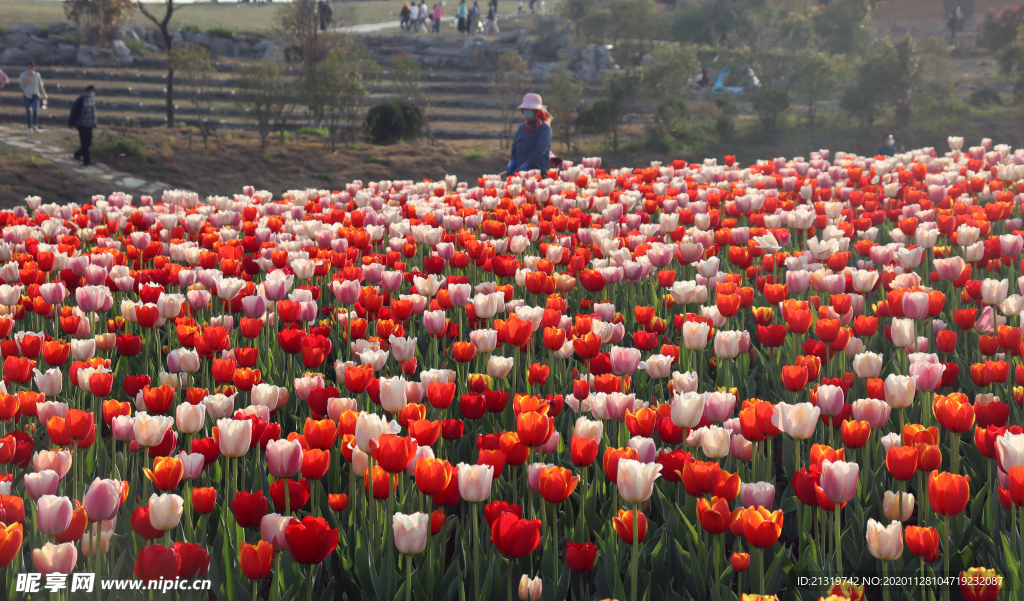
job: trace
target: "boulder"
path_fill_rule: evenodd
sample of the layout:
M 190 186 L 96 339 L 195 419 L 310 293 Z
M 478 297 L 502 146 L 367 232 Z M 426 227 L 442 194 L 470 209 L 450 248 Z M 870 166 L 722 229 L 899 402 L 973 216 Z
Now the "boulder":
M 69 23 L 65 22 L 54 22 L 47 27 L 46 32 L 51 35 L 63 33 L 69 29 Z
M 115 35 L 117 40 L 131 39 L 140 40 L 142 39 L 135 30 L 135 29 L 127 27 L 123 27 L 118 29 Z
M 131 50 L 122 39 L 114 40 L 111 45 L 114 55 L 120 60 L 131 57 Z
M 34 60 L 42 63 L 47 62 L 49 58 L 57 53 L 57 48 L 55 45 L 45 42 L 30 41 L 21 48 L 29 55 L 32 56 Z
M 75 59 L 76 63 L 83 67 L 92 67 L 97 65 L 97 57 L 99 52 L 99 48 L 87 45 L 79 45 Z
M 520 29 L 516 29 L 501 33 L 498 41 L 501 43 L 517 43 L 521 38 L 525 38 L 527 33 L 526 30 Z
M 229 40 L 218 36 L 209 36 L 209 40 L 207 44 L 211 54 L 215 56 L 238 56 L 239 51 L 235 44 Z
M 27 24 L 13 28 L 16 33 L 20 33 L 28 35 L 37 35 L 43 31 L 38 25 L 32 24 Z
M 5 36 L 4 45 L 10 47 L 19 47 L 19 48 L 32 41 L 32 38 L 27 34 L 19 32 L 15 32 Z
M 9 65 L 23 65 L 31 59 L 29 55 L 18 47 L 10 47 L 1 52 L 0 53 L 0 64 Z

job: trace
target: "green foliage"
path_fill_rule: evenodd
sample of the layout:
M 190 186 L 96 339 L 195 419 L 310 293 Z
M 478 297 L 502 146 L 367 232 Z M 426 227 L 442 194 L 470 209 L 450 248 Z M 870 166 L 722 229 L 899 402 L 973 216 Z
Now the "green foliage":
M 776 131 L 778 127 L 778 119 L 788 110 L 790 102 L 789 95 L 786 91 L 781 89 L 764 87 L 753 92 L 752 99 L 753 107 L 758 116 L 764 131 L 768 133 Z
M 1003 102 L 998 92 L 990 86 L 985 86 L 971 93 L 969 99 L 971 105 L 979 108 L 991 105 L 1003 105 Z
M 126 37 L 122 40 L 127 47 L 131 50 L 132 54 L 142 54 L 146 49 L 146 43 L 136 38 L 130 37 Z
M 483 146 L 475 146 L 462 156 L 467 160 L 478 160 L 486 156 L 486 152 Z
M 202 136 L 206 148 L 209 136 L 215 133 L 216 122 L 213 118 L 212 104 L 208 93 L 214 70 L 208 49 L 203 46 L 191 43 L 185 43 L 173 48 L 170 54 L 169 67 L 175 70 L 176 78 L 182 81 L 187 95 L 191 104 L 196 110 L 199 127 L 199 132 Z
M 723 95 L 714 100 L 718 113 L 714 118 L 714 128 L 715 132 L 720 139 L 724 141 L 728 141 L 732 139 L 735 133 L 735 117 L 738 112 L 738 108 L 734 99 L 731 95 Z
M 921 79 L 921 58 L 912 39 L 908 37 L 894 44 L 887 40 L 877 43 L 872 51 L 860 61 L 856 68 L 856 81 L 845 91 L 840 106 L 869 126 L 873 125 L 881 108 L 889 106 L 894 108 L 897 122 L 905 126 L 909 124 L 914 90 Z
M 235 31 L 233 28 L 225 26 L 217 26 L 206 31 L 211 35 L 227 39 L 233 39 L 235 35 Z
M 421 135 L 424 124 L 424 117 L 419 107 L 407 101 L 391 100 L 377 103 L 368 111 L 364 124 L 364 133 L 372 143 L 386 145 L 393 144 L 401 140 L 407 141 L 415 139 Z
M 329 130 L 325 127 L 319 128 L 313 127 L 305 126 L 299 129 L 299 134 L 312 135 L 324 138 L 327 138 L 329 135 Z
M 1021 25 L 1024 21 L 1024 7 L 1011 8 L 1007 7 L 999 11 L 991 11 L 986 13 L 986 18 L 982 26 L 980 40 L 984 46 L 993 51 L 998 51 L 1010 44 L 1015 40 Z
M 814 126 L 817 113 L 817 103 L 821 100 L 831 97 L 836 89 L 841 68 L 838 59 L 822 52 L 808 49 L 797 54 L 793 82 L 794 90 L 804 98 L 808 108 L 808 118 L 810 125 Z
M 127 136 L 117 132 L 106 131 L 99 138 L 92 147 L 93 151 L 99 155 L 118 156 L 127 156 L 145 158 L 145 154 L 147 143 L 143 138 L 131 136 Z
M 201 29 L 197 26 L 193 24 L 187 24 L 182 26 L 180 30 L 183 33 L 201 33 Z
M 823 49 L 831 54 L 858 54 L 864 50 L 871 40 L 870 13 L 873 6 L 872 0 L 835 0 L 819 12 L 814 19 L 815 30 Z
M 260 136 L 261 151 L 265 151 L 271 133 L 276 125 L 281 132 L 283 141 L 284 124 L 295 106 L 292 96 L 295 81 L 286 76 L 283 64 L 277 61 L 259 61 L 237 70 L 237 84 L 236 103 L 246 110 L 247 117 L 256 123 Z
M 672 38 L 687 43 L 718 45 L 726 42 L 732 37 L 739 36 L 753 25 L 752 16 L 756 8 L 764 4 L 762 0 L 679 0 L 671 26 Z

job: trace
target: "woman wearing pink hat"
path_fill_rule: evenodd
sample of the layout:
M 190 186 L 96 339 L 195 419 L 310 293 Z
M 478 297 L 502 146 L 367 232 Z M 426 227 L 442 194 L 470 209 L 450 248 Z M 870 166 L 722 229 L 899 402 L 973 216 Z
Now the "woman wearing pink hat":
M 546 172 L 550 164 L 551 148 L 551 117 L 542 102 L 541 96 L 535 93 L 527 93 L 518 108 L 524 116 L 524 122 L 517 131 L 512 145 L 511 159 L 506 170 L 508 174 L 536 169 Z

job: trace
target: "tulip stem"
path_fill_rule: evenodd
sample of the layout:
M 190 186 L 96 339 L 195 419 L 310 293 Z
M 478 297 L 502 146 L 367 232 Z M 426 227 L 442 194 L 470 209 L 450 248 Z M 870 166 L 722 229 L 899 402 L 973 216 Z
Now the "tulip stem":
M 836 502 L 834 514 L 835 532 L 835 538 L 834 542 L 835 546 L 836 564 L 836 574 L 840 579 L 843 573 L 842 560 L 841 537 L 841 519 L 840 514 L 841 510 L 839 502 Z
M 948 579 L 951 575 L 950 569 L 951 551 L 951 535 L 948 516 L 944 516 L 944 522 L 946 541 L 946 546 L 944 554 L 944 572 Z M 944 601 L 948 601 L 950 597 L 949 586 L 944 586 L 942 596 Z
M 412 577 L 412 555 L 406 555 L 403 559 L 405 560 L 406 568 L 406 601 L 411 601 Z
M 763 553 L 764 555 L 764 548 L 758 548 L 757 551 L 758 564 L 759 576 L 759 588 L 762 594 L 764 593 L 765 589 L 764 562 Z
M 478 521 L 478 503 L 471 503 L 472 511 L 471 510 L 472 519 L 472 532 L 475 549 L 473 561 L 473 565 L 474 601 L 480 601 L 480 584 L 478 570 L 478 561 L 481 556 L 480 551 L 479 526 Z
M 508 560 L 508 567 L 507 590 L 507 601 L 513 601 L 513 561 L 511 557 Z
M 888 576 L 888 561 L 883 559 L 882 562 L 882 570 L 883 578 L 881 586 L 884 601 L 890 601 L 890 596 L 889 589 L 886 585 L 885 582 Z M 947 590 L 947 594 L 948 594 L 948 587 Z
M 632 518 L 633 533 L 632 544 L 631 579 L 632 580 L 631 589 L 631 599 L 635 600 L 639 599 L 637 594 L 638 588 L 639 534 L 638 528 L 639 524 L 640 504 L 635 502 L 634 514 Z
M 312 586 L 313 576 L 314 564 L 310 564 L 308 573 L 306 581 L 306 595 L 307 601 L 312 601 Z

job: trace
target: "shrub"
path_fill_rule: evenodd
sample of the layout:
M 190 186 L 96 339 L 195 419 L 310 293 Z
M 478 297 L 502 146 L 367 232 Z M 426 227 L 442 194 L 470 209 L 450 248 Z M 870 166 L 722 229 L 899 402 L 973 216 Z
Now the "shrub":
M 771 132 L 776 130 L 778 125 L 778 119 L 789 107 L 790 101 L 788 93 L 783 90 L 771 88 L 762 88 L 753 95 L 753 107 L 759 118 L 763 129 L 767 132 Z
M 969 99 L 971 105 L 979 108 L 991 105 L 1003 105 L 1002 100 L 997 91 L 990 86 L 985 86 L 971 93 Z
M 982 44 L 992 51 L 1000 50 L 1014 41 L 1021 24 L 1024 20 L 1024 7 L 1006 8 L 999 11 L 986 11 L 986 17 L 981 29 L 980 40 Z
M 392 144 L 401 140 L 409 141 L 420 136 L 424 123 L 424 116 L 419 107 L 407 101 L 391 100 L 376 104 L 368 111 L 364 124 L 364 131 L 369 140 L 376 144 Z
M 146 143 L 144 139 L 125 135 L 115 132 L 104 134 L 94 146 L 94 151 L 101 155 L 145 157 Z
M 207 30 L 207 33 L 211 35 L 223 38 L 230 39 L 234 39 L 235 32 L 232 28 L 225 26 L 219 26 Z

